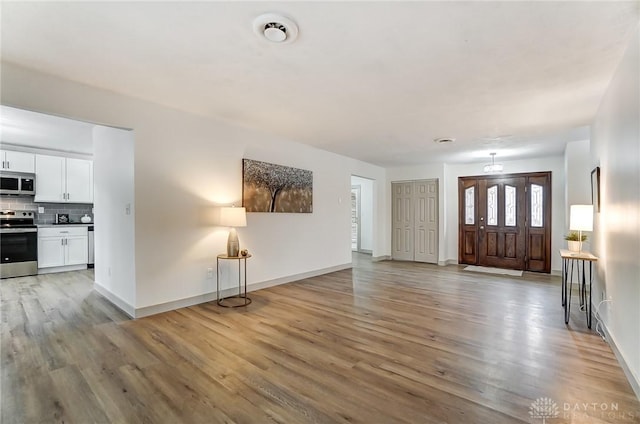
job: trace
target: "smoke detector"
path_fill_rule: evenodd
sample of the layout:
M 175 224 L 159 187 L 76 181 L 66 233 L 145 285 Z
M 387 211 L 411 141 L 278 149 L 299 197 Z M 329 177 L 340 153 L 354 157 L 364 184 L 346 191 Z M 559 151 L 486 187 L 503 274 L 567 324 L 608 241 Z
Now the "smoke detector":
M 298 32 L 298 26 L 290 19 L 280 15 L 272 13 L 268 13 L 257 17 L 253 23 L 254 32 L 261 38 L 269 42 L 274 43 L 284 44 L 293 42 L 297 38 Z

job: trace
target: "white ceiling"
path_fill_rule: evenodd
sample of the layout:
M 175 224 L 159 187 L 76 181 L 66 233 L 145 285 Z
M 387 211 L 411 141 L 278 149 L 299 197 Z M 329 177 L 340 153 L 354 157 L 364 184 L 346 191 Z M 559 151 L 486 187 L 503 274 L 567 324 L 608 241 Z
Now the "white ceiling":
M 639 19 L 639 2 L 280 2 L 2 2 L 2 56 L 4 60 L 88 84 L 200 114 L 221 117 L 351 157 L 386 166 L 443 161 L 453 162 L 486 161 L 489 151 L 498 151 L 497 159 L 543 156 L 562 152 L 567 141 L 584 139 L 601 99 Z M 289 44 L 269 44 L 257 37 L 252 28 L 252 19 L 266 12 L 279 12 L 293 19 L 299 26 L 298 40 Z M 455 137 L 456 143 L 437 146 L 434 137 Z

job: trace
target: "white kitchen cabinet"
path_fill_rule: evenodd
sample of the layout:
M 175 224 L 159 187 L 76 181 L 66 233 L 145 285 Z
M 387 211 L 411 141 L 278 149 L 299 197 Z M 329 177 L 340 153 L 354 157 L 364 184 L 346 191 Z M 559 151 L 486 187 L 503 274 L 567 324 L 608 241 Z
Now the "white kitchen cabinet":
M 65 266 L 65 258 L 64 239 L 62 236 L 56 237 L 42 237 L 38 236 L 38 268 L 44 268 L 61 266 Z
M 50 227 L 38 229 L 38 268 L 64 267 L 74 265 L 86 265 L 88 262 L 88 228 L 84 226 L 77 227 L 73 226 Z
M 6 151 L 2 150 L 0 153 L 0 159 L 2 163 L 2 170 L 7 171 L 29 173 L 35 173 L 35 154 L 15 151 Z
M 43 155 L 36 155 L 36 187 L 35 202 L 66 202 L 66 159 L 62 157 Z
M 38 154 L 35 158 L 36 182 L 36 189 L 35 202 L 70 203 L 93 203 L 93 162 L 89 160 L 43 155 Z
M 82 236 L 68 236 L 65 240 L 65 265 L 73 265 L 82 264 L 86 265 L 88 262 L 88 235 L 86 234 Z
M 89 160 L 66 158 L 66 182 L 67 202 L 74 203 L 93 203 L 93 162 Z

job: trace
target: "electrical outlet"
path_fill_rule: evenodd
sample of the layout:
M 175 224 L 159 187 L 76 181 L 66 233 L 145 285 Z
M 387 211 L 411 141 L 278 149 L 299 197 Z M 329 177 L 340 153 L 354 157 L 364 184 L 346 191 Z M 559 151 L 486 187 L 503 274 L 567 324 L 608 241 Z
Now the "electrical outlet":
M 45 208 L 41 206 L 39 207 L 38 208 L 38 213 L 42 214 L 43 213 L 45 212 Z
M 212 279 L 213 277 L 213 268 L 209 267 L 208 269 L 207 267 L 207 277 L 208 279 Z

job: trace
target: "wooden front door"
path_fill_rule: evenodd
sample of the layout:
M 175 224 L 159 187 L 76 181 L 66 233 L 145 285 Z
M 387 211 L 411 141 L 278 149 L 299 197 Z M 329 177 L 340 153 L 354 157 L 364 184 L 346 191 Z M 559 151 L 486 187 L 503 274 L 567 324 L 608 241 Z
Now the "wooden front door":
M 504 268 L 545 272 L 550 272 L 551 244 L 551 172 L 468 177 L 459 177 L 459 263 Z
M 479 238 L 478 254 L 480 265 L 485 266 L 525 270 L 525 246 L 526 211 L 525 204 L 525 177 L 516 177 L 514 178 L 490 179 L 478 179 L 479 199 L 478 203 L 480 219 L 478 230 Z

